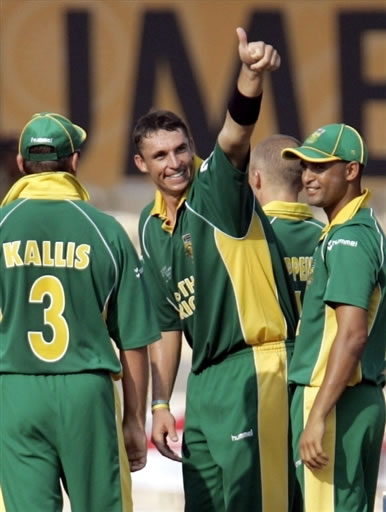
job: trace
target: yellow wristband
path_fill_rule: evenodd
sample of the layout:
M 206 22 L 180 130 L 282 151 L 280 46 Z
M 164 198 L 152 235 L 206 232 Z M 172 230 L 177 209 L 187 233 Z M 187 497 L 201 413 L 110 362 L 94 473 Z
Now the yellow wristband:
M 161 409 L 165 409 L 169 410 L 169 404 L 167 403 L 157 403 L 159 404 L 152 405 L 151 409 L 153 413 L 156 410 Z

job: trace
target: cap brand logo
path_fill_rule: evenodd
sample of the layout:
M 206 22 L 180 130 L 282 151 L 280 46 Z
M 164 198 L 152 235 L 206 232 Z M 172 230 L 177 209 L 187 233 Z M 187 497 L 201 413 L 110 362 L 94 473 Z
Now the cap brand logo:
M 308 143 L 314 143 L 325 131 L 325 129 L 321 128 L 318 129 L 310 135 L 306 141 Z
M 37 137 L 31 137 L 30 142 L 33 143 L 48 144 L 46 143 L 52 144 L 54 139 L 45 137 L 41 137 L 35 138 Z

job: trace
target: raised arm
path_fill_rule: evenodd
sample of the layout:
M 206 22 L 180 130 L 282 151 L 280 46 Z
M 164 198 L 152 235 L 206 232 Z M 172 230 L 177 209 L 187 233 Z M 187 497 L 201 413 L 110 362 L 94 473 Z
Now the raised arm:
M 268 71 L 274 71 L 280 67 L 280 57 L 275 48 L 261 41 L 248 43 L 245 31 L 241 28 L 236 29 L 239 42 L 239 54 L 242 65 L 237 83 L 237 87 L 229 103 L 225 121 L 218 137 L 218 143 L 236 168 L 244 169 L 249 153 L 250 139 L 259 114 L 264 75 Z

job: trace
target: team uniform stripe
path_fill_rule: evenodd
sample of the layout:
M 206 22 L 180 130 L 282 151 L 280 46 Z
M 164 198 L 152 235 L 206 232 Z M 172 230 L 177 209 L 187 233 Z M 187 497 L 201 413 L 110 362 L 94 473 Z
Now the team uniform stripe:
M 142 233 L 142 248 L 148 258 L 150 258 L 150 256 L 146 243 L 146 239 L 145 235 L 147 226 L 152 217 L 150 214 L 145 221 Z
M 256 370 L 258 393 L 258 414 L 257 421 L 258 425 L 262 496 L 262 512 L 281 511 L 288 510 L 288 437 L 289 419 L 287 384 L 287 359 L 285 346 L 284 342 L 275 342 L 253 347 L 253 351 Z
M 119 460 L 121 484 L 122 502 L 122 512 L 133 512 L 132 493 L 132 486 L 130 468 L 126 450 L 124 440 L 122 428 L 122 424 L 121 403 L 117 387 L 113 382 L 116 417 L 116 424 L 118 441 L 119 451 Z
M 335 503 L 334 496 L 335 492 L 334 485 L 335 438 L 336 436 L 336 412 L 334 407 L 329 414 L 326 421 L 326 428 L 323 440 L 323 448 L 329 459 L 327 466 L 317 470 L 315 473 L 304 466 L 304 481 L 305 485 L 304 502 L 304 512 L 335 512 Z M 309 414 L 314 403 L 316 396 L 319 391 L 319 387 L 304 387 L 304 407 L 303 414 L 305 427 Z
M 248 235 L 245 239 L 237 241 L 217 230 L 215 232 L 215 240 L 217 248 L 227 270 L 234 291 L 241 327 L 246 343 L 253 345 L 257 343 L 280 341 L 286 339 L 287 331 L 286 323 L 277 299 L 277 292 L 269 250 L 262 227 L 255 212 Z M 267 280 L 261 280 L 256 286 L 251 286 L 250 275 L 265 275 Z M 256 304 L 251 315 L 250 304 Z M 247 266 L 248 272 L 244 271 Z
M 324 379 L 329 356 L 337 333 L 337 324 L 335 310 L 329 306 L 325 304 L 325 319 L 322 339 L 321 342 L 319 354 L 312 373 L 310 381 L 311 386 L 315 386 L 320 387 Z M 362 381 L 361 365 L 359 363 L 348 384 L 350 387 Z

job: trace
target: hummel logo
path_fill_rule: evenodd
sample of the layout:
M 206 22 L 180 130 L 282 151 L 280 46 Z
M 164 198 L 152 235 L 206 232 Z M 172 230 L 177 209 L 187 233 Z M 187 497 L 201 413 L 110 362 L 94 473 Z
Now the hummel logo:
M 358 245 L 358 241 L 343 239 L 340 239 L 336 240 L 330 240 L 327 245 L 327 250 L 330 251 L 337 245 L 342 245 L 352 247 L 357 247 Z
M 53 140 L 52 138 L 42 137 L 31 137 L 30 142 L 33 143 L 38 144 L 36 143 L 45 144 L 52 144 Z
M 166 282 L 170 281 L 172 276 L 172 270 L 171 266 L 167 266 L 165 265 L 161 270 L 160 272 L 165 281 Z
M 135 274 L 138 279 L 142 276 L 140 275 L 143 274 L 143 267 L 136 267 L 134 270 Z
M 241 434 L 235 435 L 231 435 L 231 438 L 232 442 L 241 440 L 242 439 L 249 437 L 253 437 L 253 429 L 248 430 L 250 431 L 239 433 Z
M 200 173 L 204 172 L 208 170 L 208 162 L 211 157 L 213 153 L 213 150 L 212 152 L 207 159 L 203 161 L 199 169 L 199 171 Z

